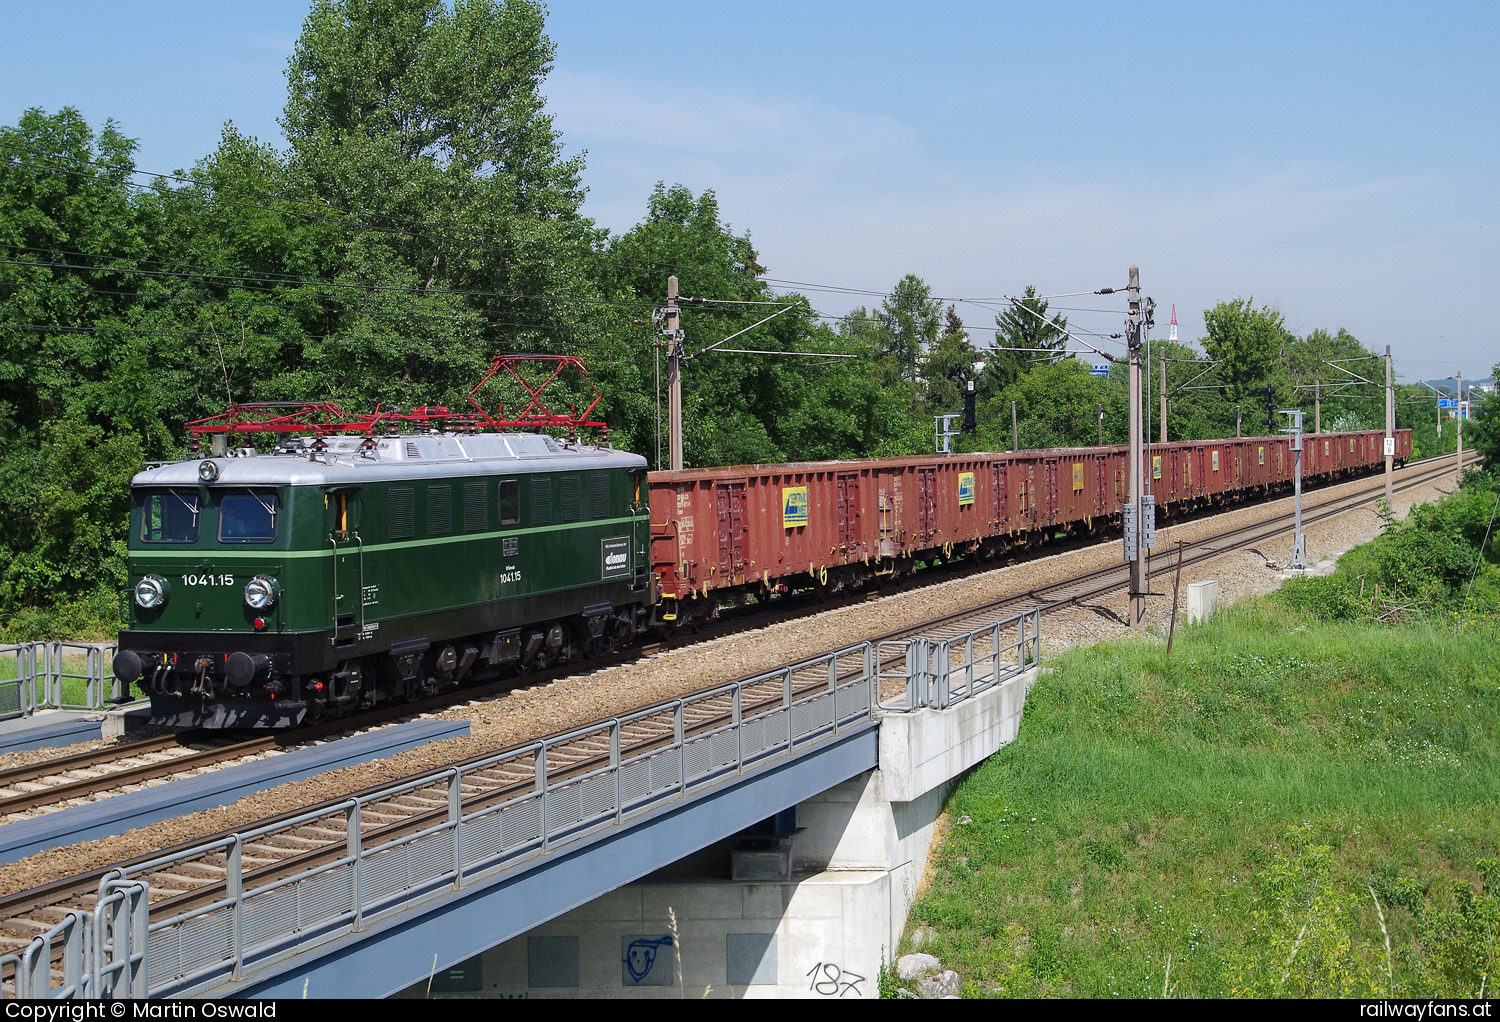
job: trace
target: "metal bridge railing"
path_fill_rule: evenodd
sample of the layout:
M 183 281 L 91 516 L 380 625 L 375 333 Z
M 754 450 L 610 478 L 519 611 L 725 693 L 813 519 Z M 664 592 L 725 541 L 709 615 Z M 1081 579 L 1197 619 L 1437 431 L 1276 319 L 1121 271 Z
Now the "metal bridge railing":
M 728 782 L 762 763 L 791 756 L 872 724 L 877 717 L 877 685 L 884 676 L 871 643 L 861 643 L 838 652 L 503 752 L 267 826 L 111 872 L 101 883 L 94 913 L 74 912 L 20 953 L 0 956 L 0 993 L 22 998 L 192 996 L 446 895 L 636 819 L 663 805 Z M 907 691 L 928 697 L 910 700 L 908 708 L 954 702 L 1000 683 L 1035 662 L 1038 615 L 1026 615 L 935 644 L 907 643 Z M 248 872 L 241 851 L 253 840 L 342 814 L 345 842 L 335 856 L 315 866 L 266 881 Z M 217 899 L 173 914 L 152 913 L 145 878 L 156 869 L 210 855 L 228 869 L 223 889 Z M 398 837 L 367 842 L 364 824 L 367 807 L 409 791 L 440 786 L 447 792 L 447 810 L 429 825 Z M 465 805 L 464 790 L 479 787 L 470 776 L 508 766 L 531 778 L 525 790 L 501 802 Z M 607 762 L 582 774 L 563 774 L 556 751 L 580 738 L 609 750 Z M 672 738 L 633 753 L 625 736 L 646 717 L 671 718 Z M 730 705 L 723 722 L 696 729 L 690 724 L 696 706 L 711 700 Z M 825 678 L 808 690 L 807 676 Z
M 922 708 L 945 709 L 1018 676 L 1039 664 L 1041 615 L 1039 609 L 1034 609 L 948 638 L 936 639 L 923 637 L 880 644 L 877 660 L 882 666 L 882 681 L 893 679 L 906 683 L 900 702 L 881 702 L 880 709 L 887 712 L 908 712 Z
M 109 667 L 116 647 L 113 643 L 97 644 L 54 641 L 0 645 L 0 720 L 23 716 L 45 709 L 101 710 L 121 695 L 121 686 Z

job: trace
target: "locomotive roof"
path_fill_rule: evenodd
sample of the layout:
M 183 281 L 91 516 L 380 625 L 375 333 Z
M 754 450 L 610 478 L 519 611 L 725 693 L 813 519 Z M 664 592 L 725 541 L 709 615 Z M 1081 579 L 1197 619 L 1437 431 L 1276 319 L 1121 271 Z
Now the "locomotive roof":
M 244 447 L 224 456 L 199 457 L 146 469 L 133 477 L 132 486 L 199 485 L 199 464 L 212 460 L 220 471 L 215 486 L 341 485 L 419 479 L 592 470 L 638 470 L 647 467 L 644 457 L 608 448 L 562 441 L 549 436 L 524 433 L 483 433 L 466 435 L 444 434 L 405 434 L 376 437 L 358 435 L 323 437 L 327 449 L 315 451 L 313 437 L 288 437 L 266 452 Z

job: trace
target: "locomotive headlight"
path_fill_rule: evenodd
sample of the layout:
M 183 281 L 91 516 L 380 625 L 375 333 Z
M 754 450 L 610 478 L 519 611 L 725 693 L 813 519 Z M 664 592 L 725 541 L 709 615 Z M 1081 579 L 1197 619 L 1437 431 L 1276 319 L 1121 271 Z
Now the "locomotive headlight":
M 142 578 L 135 586 L 133 592 L 133 598 L 138 607 L 144 610 L 150 610 L 155 609 L 165 604 L 168 594 L 166 580 L 158 576 L 149 575 Z
M 200 462 L 198 469 L 198 474 L 201 481 L 207 483 L 211 483 L 217 480 L 219 476 L 219 468 L 215 462 L 207 460 Z
M 247 584 L 244 591 L 245 602 L 251 609 L 259 611 L 268 609 L 275 603 L 279 595 L 279 584 L 272 578 L 264 576 L 255 576 Z

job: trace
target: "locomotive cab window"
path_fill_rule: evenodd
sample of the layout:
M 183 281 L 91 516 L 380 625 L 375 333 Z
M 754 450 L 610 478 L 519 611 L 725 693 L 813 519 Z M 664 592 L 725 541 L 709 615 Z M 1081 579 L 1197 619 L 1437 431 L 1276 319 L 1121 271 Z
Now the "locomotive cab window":
M 250 490 L 236 493 L 226 493 L 219 499 L 219 541 L 227 543 L 269 543 L 275 540 L 280 509 L 279 498 L 275 490 Z
M 140 509 L 140 538 L 147 543 L 190 543 L 198 540 L 200 497 L 196 489 L 174 489 L 147 492 L 137 498 Z

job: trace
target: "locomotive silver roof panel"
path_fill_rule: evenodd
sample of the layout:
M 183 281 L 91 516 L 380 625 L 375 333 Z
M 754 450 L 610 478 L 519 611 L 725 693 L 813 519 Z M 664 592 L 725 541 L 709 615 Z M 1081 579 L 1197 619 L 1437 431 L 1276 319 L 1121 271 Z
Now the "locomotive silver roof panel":
M 469 435 L 437 434 L 408 434 L 378 437 L 332 436 L 323 438 L 326 449 L 316 451 L 314 437 L 295 437 L 282 440 L 271 450 L 238 449 L 223 457 L 199 457 L 148 469 L 132 477 L 132 486 L 200 485 L 199 466 L 211 460 L 219 473 L 212 486 L 332 486 L 391 481 L 594 470 L 645 470 L 647 461 L 639 455 L 578 443 L 570 444 L 546 435 L 519 433 L 486 433 Z

